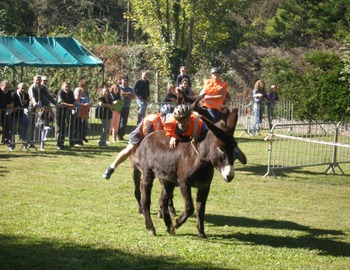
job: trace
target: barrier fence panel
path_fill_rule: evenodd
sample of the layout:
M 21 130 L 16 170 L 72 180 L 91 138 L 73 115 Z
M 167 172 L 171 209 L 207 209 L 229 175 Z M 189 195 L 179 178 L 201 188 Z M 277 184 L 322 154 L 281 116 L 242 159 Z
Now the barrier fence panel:
M 312 123 L 277 124 L 271 130 L 270 135 L 264 139 L 269 142 L 268 157 L 268 165 L 267 172 L 264 177 L 272 173 L 276 177 L 275 171 L 284 169 L 302 167 L 312 166 L 329 165 L 325 173 L 333 172 L 334 175 L 337 167 L 344 174 L 340 164 L 350 162 L 350 134 L 348 122 L 339 122 L 338 124 L 329 122 L 323 123 L 312 122 Z
M 83 120 L 79 118 L 79 109 L 62 115 L 64 112 L 56 107 L 51 107 L 41 108 L 37 110 L 18 109 L 10 110 L 0 110 L 0 116 L 1 122 L 0 135 L 7 133 L 7 129 L 11 129 L 11 141 L 16 145 L 21 144 L 23 145 L 28 142 L 33 145 L 45 146 L 43 144 L 57 141 L 57 126 L 64 128 L 65 141 L 69 141 L 70 136 L 76 139 L 82 138 L 82 130 L 87 128 L 87 139 L 95 140 L 99 140 L 103 130 L 102 119 L 96 118 L 96 106 L 92 106 L 89 110 L 89 117 L 87 120 L 88 125 L 86 128 L 83 123 L 79 123 Z M 237 125 L 237 131 L 241 131 L 240 137 L 244 134 L 250 136 L 250 130 L 254 120 L 252 109 L 252 103 L 247 101 L 235 101 L 230 104 L 232 108 L 238 108 L 239 112 L 239 117 Z M 293 119 L 293 103 L 289 101 L 281 101 L 276 104 L 273 123 L 290 123 Z M 156 113 L 164 103 L 150 103 L 147 108 L 147 113 Z M 129 119 L 137 118 L 137 106 L 133 103 L 130 109 Z M 267 116 L 265 112 L 263 119 L 262 128 L 267 129 L 269 128 Z M 25 134 L 28 135 L 23 137 L 23 129 L 26 130 Z M 170 103 L 166 103 L 173 106 L 176 104 Z M 265 103 L 265 111 L 267 111 Z M 26 121 L 23 117 L 27 117 Z
M 57 143 L 59 133 L 64 136 L 65 145 L 71 145 L 80 144 L 82 140 L 83 129 L 86 129 L 86 138 L 90 140 L 99 140 L 103 131 L 102 119 L 96 117 L 96 105 L 89 108 L 89 116 L 86 122 L 86 126 L 84 124 L 78 109 L 74 110 L 61 110 L 56 107 L 47 107 L 34 110 L 22 109 L 4 110 L 0 110 L 0 122 L 1 120 L 0 134 L 2 138 L 2 143 L 4 143 L 3 139 L 5 138 L 9 140 L 8 142 L 14 146 L 19 145 L 21 149 L 26 148 L 29 146 L 36 149 L 39 145 L 43 150 L 45 143 L 55 142 L 56 145 Z
M 255 122 L 253 110 L 253 102 L 245 101 L 233 101 L 231 104 L 231 108 L 238 108 L 239 118 L 237 124 L 237 130 L 242 130 L 239 136 L 240 138 L 244 134 L 248 136 L 252 135 L 251 130 L 253 123 Z M 292 123 L 294 120 L 294 111 L 293 102 L 289 100 L 279 101 L 279 102 L 275 104 L 273 111 L 272 124 L 274 125 L 279 124 Z M 269 115 L 269 108 L 270 104 L 267 102 L 263 102 L 263 113 L 262 118 L 261 129 L 270 130 L 268 119 Z

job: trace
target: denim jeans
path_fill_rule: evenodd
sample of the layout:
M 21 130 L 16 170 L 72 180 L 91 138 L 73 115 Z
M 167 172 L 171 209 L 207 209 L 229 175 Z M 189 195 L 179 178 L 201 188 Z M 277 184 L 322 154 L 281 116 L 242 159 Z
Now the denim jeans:
M 272 103 L 268 103 L 268 107 L 267 110 L 268 116 L 269 128 L 270 130 L 273 126 L 272 124 L 274 117 L 274 104 Z
M 138 107 L 138 115 L 137 124 L 139 124 L 142 120 L 144 117 L 146 113 L 147 105 L 148 104 L 147 100 L 143 100 L 143 99 L 136 98 L 136 100 Z
M 102 123 L 102 130 L 100 138 L 100 146 L 105 146 L 107 144 L 106 141 L 107 136 L 109 133 L 110 127 L 109 123 L 111 121 L 108 119 L 101 119 Z
M 121 118 L 120 119 L 118 134 L 118 138 L 121 139 L 124 137 L 126 130 L 126 128 L 128 120 L 130 109 L 130 107 L 123 107 L 120 113 Z
M 254 102 L 253 108 L 254 118 L 254 122 L 252 128 L 252 133 L 255 134 L 259 133 L 259 129 L 260 129 L 262 123 L 261 122 L 263 111 L 263 107 L 262 103 L 258 102 Z
M 211 118 L 212 119 L 208 119 L 210 120 L 214 123 L 216 123 L 220 120 L 219 111 L 217 109 L 211 108 L 207 108 L 207 112 L 208 112 Z

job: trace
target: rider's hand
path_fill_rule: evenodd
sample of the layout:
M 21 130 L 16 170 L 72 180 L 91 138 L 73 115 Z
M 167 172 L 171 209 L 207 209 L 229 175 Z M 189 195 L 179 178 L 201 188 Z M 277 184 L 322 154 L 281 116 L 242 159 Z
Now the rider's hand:
M 177 139 L 173 137 L 171 137 L 170 140 L 169 144 L 170 148 L 175 148 L 176 147 L 176 143 Z

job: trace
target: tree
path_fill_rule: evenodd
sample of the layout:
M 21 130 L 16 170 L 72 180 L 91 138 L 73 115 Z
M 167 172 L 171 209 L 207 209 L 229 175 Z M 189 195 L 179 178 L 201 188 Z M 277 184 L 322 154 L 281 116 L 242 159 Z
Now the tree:
M 135 27 L 137 27 L 147 34 L 147 41 L 157 52 L 155 59 L 156 65 L 171 80 L 178 69 L 180 63 L 194 66 L 197 59 L 200 59 L 209 52 L 218 51 L 222 48 L 231 37 L 230 32 L 229 15 L 234 7 L 235 1 L 226 0 L 222 1 L 206 0 L 208 1 L 188 0 L 181 1 L 177 0 L 155 0 L 149 1 L 131 0 L 132 7 L 131 11 Z
M 279 44 L 284 43 L 294 46 L 304 46 L 308 44 L 313 40 L 322 40 L 334 37 L 334 33 L 338 33 L 340 35 L 344 35 L 344 23 L 348 28 L 349 22 L 350 3 L 345 0 L 334 1 L 324 0 L 290 0 L 279 5 L 275 16 L 266 22 L 266 27 L 264 33 L 271 39 Z
M 279 89 L 280 98 L 294 101 L 294 108 L 295 118 L 301 119 L 325 121 L 329 120 L 333 121 L 350 120 L 350 112 L 347 112 L 350 102 L 350 96 L 347 87 L 347 81 L 340 81 L 340 73 L 343 67 L 340 57 L 331 51 L 317 50 L 311 50 L 299 56 L 299 60 L 292 61 L 287 58 L 273 57 L 265 58 L 262 62 L 264 73 L 261 75 L 271 84 L 277 84 Z
M 105 32 L 107 27 L 117 30 L 120 36 L 122 36 L 124 30 L 120 23 L 123 21 L 124 4 L 123 2 L 119 3 L 117 1 L 105 0 L 67 0 L 63 1 L 49 0 L 36 0 L 30 1 L 32 6 L 35 11 L 36 23 L 36 35 L 50 35 L 56 29 L 60 27 L 68 32 L 67 34 L 72 34 L 78 32 L 80 28 L 84 28 L 85 24 L 94 25 L 98 31 Z
M 34 12 L 29 5 L 28 1 L 24 0 L 4 0 L 0 2 L 0 33 L 7 35 L 32 35 L 34 31 L 34 20 L 35 22 Z

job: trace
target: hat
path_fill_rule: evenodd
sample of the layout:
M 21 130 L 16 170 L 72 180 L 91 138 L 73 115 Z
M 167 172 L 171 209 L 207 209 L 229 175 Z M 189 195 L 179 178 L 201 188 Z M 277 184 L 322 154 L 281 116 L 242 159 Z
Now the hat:
M 220 74 L 221 72 L 221 71 L 218 67 L 214 67 L 211 69 L 211 73 L 216 73 Z
M 181 65 L 180 70 L 186 70 L 186 66 L 182 66 Z
M 46 76 L 41 76 L 41 78 L 43 81 L 48 80 L 48 77 Z
M 124 80 L 128 81 L 129 80 L 128 76 L 124 76 L 123 75 L 122 80 Z

